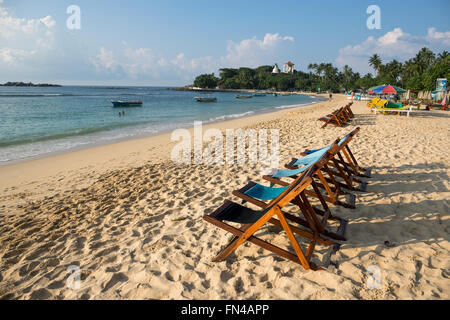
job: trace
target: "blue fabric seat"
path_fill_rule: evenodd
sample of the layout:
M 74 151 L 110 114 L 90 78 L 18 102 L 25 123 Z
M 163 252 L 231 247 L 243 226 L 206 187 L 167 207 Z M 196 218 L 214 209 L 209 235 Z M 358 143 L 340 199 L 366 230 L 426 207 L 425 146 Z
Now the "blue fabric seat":
M 256 199 L 263 200 L 271 200 L 276 198 L 284 192 L 289 186 L 285 187 L 277 188 L 268 187 L 257 184 L 255 186 L 245 192 L 246 195 Z
M 321 148 L 321 149 L 310 150 L 306 150 L 305 153 L 308 155 L 312 154 L 319 151 L 323 150 L 325 148 Z M 347 134 L 346 136 L 342 138 L 338 144 L 340 147 L 343 144 L 350 135 L 351 134 Z

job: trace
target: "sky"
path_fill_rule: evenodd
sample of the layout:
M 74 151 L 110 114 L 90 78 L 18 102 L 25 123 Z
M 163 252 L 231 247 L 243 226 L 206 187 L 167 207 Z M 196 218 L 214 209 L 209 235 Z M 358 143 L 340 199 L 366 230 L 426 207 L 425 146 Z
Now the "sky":
M 341 1 L 331 0 L 314 1 L 292 0 L 265 1 L 245 0 L 193 0 L 189 1 L 115 0 L 0 0 L 0 83 L 8 81 L 25 81 L 55 83 L 70 85 L 116 85 L 180 86 L 192 83 L 195 76 L 204 73 L 218 73 L 220 68 L 282 64 L 290 60 L 295 63 L 295 69 L 305 71 L 310 63 L 330 62 L 340 68 L 347 64 L 361 74 L 374 71 L 368 65 L 368 58 L 376 52 L 384 61 L 397 60 L 404 61 L 412 57 L 424 46 L 436 52 L 450 51 L 449 0 L 420 1 L 352 0 Z M 367 22 L 374 12 L 366 13 L 370 5 L 376 5 L 380 10 L 380 29 L 368 29 Z M 66 9 L 75 4 L 80 10 L 79 19 Z M 80 28 L 68 28 L 67 20 L 72 23 L 80 20 Z

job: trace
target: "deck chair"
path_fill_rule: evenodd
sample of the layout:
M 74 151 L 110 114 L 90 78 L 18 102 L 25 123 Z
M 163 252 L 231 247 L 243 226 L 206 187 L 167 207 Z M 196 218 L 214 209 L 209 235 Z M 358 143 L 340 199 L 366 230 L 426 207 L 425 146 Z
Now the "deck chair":
M 402 113 L 406 113 L 409 118 L 409 115 L 412 110 L 412 106 L 408 105 L 404 106 L 400 103 L 388 102 L 388 103 L 381 107 L 375 106 L 370 110 L 376 114 L 378 112 L 385 114 L 388 112 L 393 112 L 398 114 L 399 115 Z
M 353 191 L 367 192 L 367 182 L 361 180 L 357 177 L 370 178 L 371 174 L 370 169 L 366 169 L 359 166 L 359 164 L 350 149 L 349 144 L 355 135 L 359 132 L 360 128 L 359 127 L 342 138 L 339 143 L 340 150 L 335 157 L 329 163 L 330 167 L 334 168 L 333 174 L 343 180 L 343 183 L 338 181 L 338 185 L 343 188 Z M 286 165 L 286 168 L 294 169 L 298 164 L 305 156 L 309 156 L 316 152 L 307 150 L 301 154 L 304 157 L 299 159 L 293 158 L 291 162 Z
M 367 190 L 367 182 L 361 180 L 356 176 L 365 177 L 370 177 L 370 171 L 360 167 L 350 150 L 348 146 L 349 143 L 359 130 L 358 128 L 340 140 L 338 144 L 339 148 L 337 153 L 329 159 L 327 165 L 323 166 L 322 173 L 317 177 L 322 181 L 318 185 L 327 191 L 327 195 L 323 197 L 328 202 L 348 208 L 355 209 L 355 195 L 344 190 L 366 192 Z M 286 164 L 287 170 L 281 170 L 272 175 L 267 175 L 262 177 L 273 185 L 275 184 L 284 186 L 288 183 L 286 179 L 294 179 L 297 173 L 304 169 L 303 165 L 312 157 L 316 157 L 316 155 L 326 151 L 329 147 L 307 152 L 308 154 L 303 153 L 304 157 L 299 159 L 294 158 L 290 163 Z M 340 200 L 341 197 L 345 197 L 345 201 Z
M 208 222 L 231 233 L 235 236 L 232 240 L 218 255 L 213 261 L 218 262 L 224 260 L 241 245 L 245 242 L 248 241 L 287 259 L 299 264 L 307 270 L 325 270 L 323 268 L 310 261 L 317 244 L 330 245 L 335 245 L 337 241 L 333 241 L 322 236 L 324 230 L 321 231 L 317 229 L 326 222 L 331 215 L 329 208 L 326 205 L 325 201 L 321 202 L 326 208 L 323 214 L 322 221 L 315 221 L 317 218 L 316 212 L 309 202 L 307 195 L 303 192 L 310 184 L 316 187 L 312 176 L 315 171 L 319 170 L 320 166 L 326 163 L 326 159 L 321 158 L 290 185 L 286 188 L 274 199 L 267 204 L 260 210 L 253 210 L 233 202 L 227 201 L 218 209 L 211 214 L 204 215 L 203 219 Z M 287 235 L 289 241 L 296 254 L 276 246 L 255 236 L 255 232 L 268 223 L 281 227 Z M 285 206 L 293 201 L 297 202 L 299 207 L 303 208 L 302 213 L 308 226 L 308 231 L 293 225 L 289 224 L 286 218 L 286 213 L 282 211 Z M 303 251 L 294 234 L 304 237 L 309 243 L 306 252 Z M 225 222 L 236 223 L 242 225 L 239 227 L 235 227 Z
M 367 169 L 360 166 L 349 146 L 351 139 L 346 139 L 350 136 L 351 138 L 355 137 L 360 130 L 360 126 L 340 140 L 339 145 L 344 147 L 344 149 L 340 151 L 341 155 L 337 160 L 345 169 L 347 171 L 353 175 L 365 178 L 371 178 L 371 169 Z M 323 150 L 325 148 L 316 149 L 312 150 L 307 149 L 299 155 L 303 156 L 307 156 L 316 152 Z M 292 162 L 289 164 L 292 166 Z
M 426 110 L 437 109 L 442 110 L 446 110 L 449 106 L 447 99 L 447 95 L 443 100 L 441 104 L 427 104 L 426 109 Z
M 374 98 L 370 101 L 368 101 L 367 106 L 369 109 L 373 107 L 379 102 L 380 98 Z
M 344 110 L 350 120 L 351 119 L 355 117 L 355 116 L 352 110 L 351 109 L 352 104 L 353 106 L 353 102 L 349 103 L 345 108 L 344 106 Z
M 449 106 L 448 104 L 446 105 L 428 105 L 426 106 L 426 110 L 438 109 L 439 110 L 445 110 L 450 107 Z
M 306 170 L 319 159 L 327 154 L 326 163 L 322 166 L 320 170 L 314 173 L 314 178 L 318 179 L 317 186 L 325 190 L 327 195 L 320 195 L 314 190 L 305 190 L 305 193 L 316 198 L 322 198 L 326 201 L 335 205 L 339 205 L 348 208 L 355 209 L 355 196 L 347 192 L 342 189 L 342 184 L 338 181 L 335 170 L 331 170 L 329 164 L 341 149 L 339 145 L 340 141 L 337 139 L 333 145 L 336 145 L 335 152 L 330 151 L 331 146 L 304 157 L 299 160 L 296 159 L 295 164 L 291 166 L 286 165 L 287 170 L 278 170 L 275 174 L 262 176 L 263 178 L 271 183 L 271 186 L 275 185 L 288 186 L 291 182 L 285 179 L 296 179 L 300 174 Z M 345 201 L 340 200 L 345 196 Z M 343 171 L 340 175 L 346 175 Z
M 333 124 L 337 126 L 341 127 L 345 126 L 343 125 L 348 122 L 348 118 L 345 114 L 344 107 L 339 108 L 341 109 L 336 110 L 330 114 L 329 114 L 325 117 L 320 118 L 319 121 L 322 121 L 326 123 L 321 127 L 323 128 L 327 127 L 329 123 L 330 124 Z
M 341 188 L 341 193 L 345 194 L 342 188 L 354 191 L 359 191 L 363 192 L 367 191 L 367 182 L 361 180 L 358 177 L 370 178 L 370 170 L 360 167 L 356 159 L 350 149 L 349 144 L 355 135 L 359 132 L 360 128 L 358 127 L 339 141 L 338 146 L 341 148 L 334 158 L 329 161 L 329 166 L 333 168 L 333 170 L 327 170 L 337 177 L 341 178 L 344 182 L 336 181 L 336 178 L 326 178 L 327 181 L 334 184 L 337 188 Z M 286 164 L 286 168 L 291 169 L 296 169 L 307 157 L 311 157 L 318 152 L 323 152 L 326 148 L 315 150 L 311 151 L 307 150 L 303 153 L 304 157 L 299 159 L 293 158 L 290 163 Z
M 374 104 L 370 106 L 371 110 L 373 108 L 382 108 L 386 106 L 388 104 L 389 100 L 385 99 L 377 99 L 379 100 L 374 103 Z

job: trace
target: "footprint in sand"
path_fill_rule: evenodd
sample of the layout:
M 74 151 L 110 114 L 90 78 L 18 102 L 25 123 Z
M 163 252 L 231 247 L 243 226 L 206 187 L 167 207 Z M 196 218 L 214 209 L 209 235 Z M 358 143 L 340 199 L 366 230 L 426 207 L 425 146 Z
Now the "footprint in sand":
M 121 273 L 114 273 L 111 278 L 106 284 L 103 290 L 101 291 L 103 292 L 107 291 L 116 285 L 120 283 L 124 283 L 128 281 L 129 279 L 125 274 Z
M 52 296 L 52 295 L 49 291 L 44 288 L 42 288 L 37 290 L 36 290 L 31 293 L 30 298 L 32 300 L 47 300 L 51 298 Z

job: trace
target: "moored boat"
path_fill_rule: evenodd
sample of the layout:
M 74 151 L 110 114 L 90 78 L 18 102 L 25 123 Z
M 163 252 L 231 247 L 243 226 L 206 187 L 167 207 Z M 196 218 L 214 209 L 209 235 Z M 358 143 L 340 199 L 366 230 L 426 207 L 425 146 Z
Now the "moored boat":
M 239 99 L 248 99 L 253 98 L 253 95 L 236 95 L 236 98 Z
M 204 103 L 211 102 L 217 102 L 217 98 L 213 97 L 210 98 L 206 97 L 195 97 L 194 99 L 198 102 L 206 102 Z
M 114 107 L 139 107 L 143 105 L 143 102 L 139 100 L 133 101 L 127 101 L 117 100 L 115 101 L 111 101 Z

